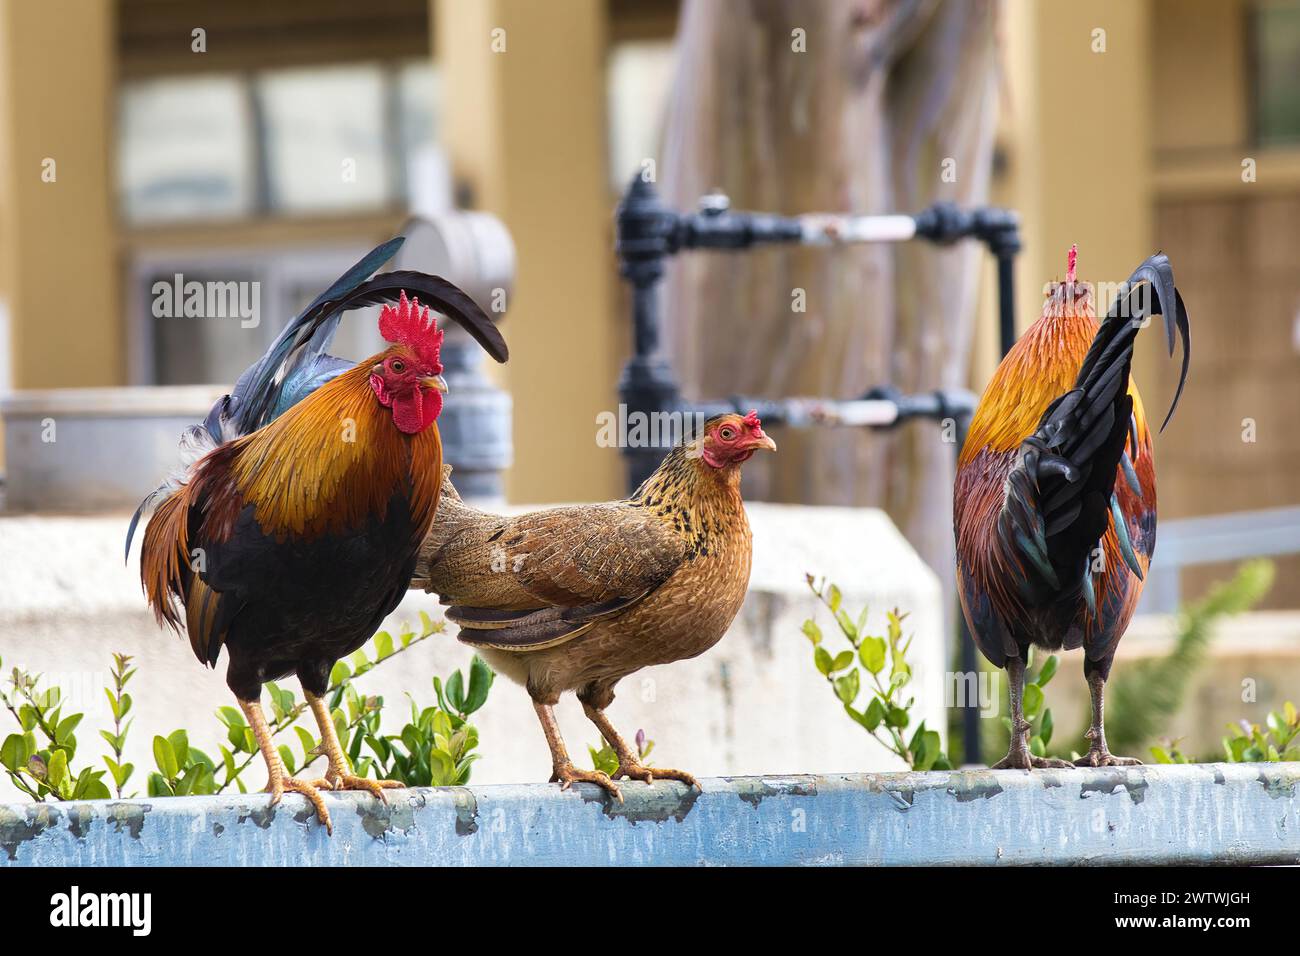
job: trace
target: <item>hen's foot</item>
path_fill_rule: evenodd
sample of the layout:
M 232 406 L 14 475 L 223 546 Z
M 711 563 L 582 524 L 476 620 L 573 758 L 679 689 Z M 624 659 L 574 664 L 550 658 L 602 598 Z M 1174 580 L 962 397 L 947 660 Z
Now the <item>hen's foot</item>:
M 584 782 L 593 783 L 601 787 L 622 804 L 623 800 L 620 788 L 613 782 L 609 775 L 601 771 L 587 771 L 576 768 L 570 763 L 554 767 L 550 782 L 557 782 L 561 784 L 561 790 L 567 790 L 574 782 Z
M 1075 765 L 1061 759 L 1035 756 L 1026 748 L 1017 748 L 1013 747 L 1004 758 L 992 766 L 991 769 L 1060 769 L 1071 768 Z
M 656 778 L 681 781 L 690 787 L 702 790 L 701 786 L 693 775 L 687 772 L 668 768 L 651 768 L 636 762 L 621 762 L 618 769 L 614 775 L 614 779 L 628 778 L 652 784 Z
M 387 789 L 404 788 L 406 784 L 393 780 L 364 778 L 345 773 L 338 773 L 331 771 L 326 777 L 311 781 L 312 785 L 318 788 L 334 791 L 341 790 L 360 790 L 368 792 L 381 801 L 387 802 L 383 791 Z
M 308 781 L 286 776 L 273 778 L 268 784 L 266 791 L 271 794 L 270 806 L 277 805 L 286 791 L 299 793 L 306 797 L 315 809 L 319 821 L 325 826 L 327 833 L 332 835 L 332 822 L 328 811 L 314 781 Z
M 1142 761 L 1136 758 L 1112 755 L 1107 749 L 1090 749 L 1088 754 L 1076 761 L 1074 765 L 1080 767 L 1137 766 L 1142 766 Z

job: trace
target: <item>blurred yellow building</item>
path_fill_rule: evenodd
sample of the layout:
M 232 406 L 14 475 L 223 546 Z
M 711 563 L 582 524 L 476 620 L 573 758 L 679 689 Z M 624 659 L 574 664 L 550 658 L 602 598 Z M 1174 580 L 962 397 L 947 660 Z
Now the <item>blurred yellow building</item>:
M 620 184 L 655 147 L 671 70 L 677 3 L 621 0 L 318 0 L 269 4 L 250 0 L 4 0 L 0 7 L 0 389 L 227 381 L 265 347 L 277 324 L 361 251 L 396 232 L 411 206 L 415 170 L 447 168 L 449 201 L 498 214 L 513 233 L 519 266 L 505 327 L 514 357 L 501 378 L 514 397 L 515 464 L 507 484 L 513 501 L 607 499 L 622 489 L 621 463 L 593 441 L 597 413 L 616 405 L 615 383 L 628 346 L 628 320 L 612 254 L 612 215 Z M 1157 246 L 1170 252 L 1192 313 L 1196 359 L 1178 425 L 1160 441 L 1162 516 L 1182 517 L 1300 505 L 1300 268 L 1300 1 L 1271 0 L 1101 0 L 1088 4 L 1004 0 L 1001 29 L 1005 80 L 993 198 L 1023 216 L 1025 246 L 1018 273 L 1019 319 L 1036 316 L 1041 285 L 1064 270 L 1064 250 L 1077 241 L 1086 274 L 1121 278 Z M 198 272 L 215 264 L 264 284 L 267 327 L 254 331 L 157 323 L 140 290 L 181 263 Z M 978 391 L 996 361 L 991 264 L 971 378 Z M 1155 337 L 1141 344 L 1139 373 L 1152 408 L 1167 405 L 1173 366 L 1155 360 Z M 1297 604 L 1300 558 L 1283 560 L 1273 603 Z M 1221 567 L 1188 573 L 1221 577 Z

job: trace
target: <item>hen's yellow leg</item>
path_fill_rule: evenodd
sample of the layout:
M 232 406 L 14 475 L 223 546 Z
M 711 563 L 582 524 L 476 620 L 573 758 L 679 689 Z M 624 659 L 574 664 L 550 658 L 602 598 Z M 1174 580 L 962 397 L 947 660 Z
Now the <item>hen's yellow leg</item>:
M 598 785 L 610 793 L 616 799 L 623 803 L 621 791 L 608 775 L 600 771 L 587 771 L 576 768 L 569 757 L 551 706 L 534 700 L 533 705 L 541 723 L 552 756 L 553 770 L 551 782 L 561 782 L 561 789 L 567 789 L 575 782 L 590 782 Z
M 655 777 L 678 780 L 690 786 L 702 790 L 696 778 L 688 772 L 664 768 L 652 768 L 642 765 L 637 754 L 632 750 L 613 726 L 604 711 L 583 701 L 583 706 L 585 714 L 599 730 L 606 741 L 615 751 L 619 758 L 619 767 L 613 776 L 617 778 L 624 776 L 649 783 L 653 783 Z

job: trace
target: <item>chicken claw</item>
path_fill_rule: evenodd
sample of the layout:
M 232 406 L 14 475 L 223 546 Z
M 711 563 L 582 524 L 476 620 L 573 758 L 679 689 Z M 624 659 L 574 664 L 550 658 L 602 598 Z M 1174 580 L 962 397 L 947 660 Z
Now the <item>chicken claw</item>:
M 1063 759 L 1034 756 L 1026 747 L 1012 747 L 1004 758 L 991 766 L 991 769 L 1066 769 L 1071 768 L 1075 765 Z
M 688 786 L 703 791 L 695 776 L 687 772 L 673 769 L 648 767 L 636 762 L 621 762 L 614 775 L 614 779 L 627 778 L 642 781 L 648 784 L 653 784 L 655 779 L 676 780 L 684 783 Z
M 307 781 L 292 777 L 273 774 L 265 791 L 271 794 L 270 806 L 275 807 L 280 801 L 286 791 L 300 793 L 312 804 L 319 820 L 326 828 L 327 834 L 332 835 L 332 822 L 325 804 L 316 787 L 316 781 Z
M 311 781 L 312 785 L 318 789 L 334 791 L 355 790 L 365 791 L 383 802 L 387 802 L 384 793 L 385 789 L 403 788 L 408 785 L 400 781 L 359 777 L 345 773 L 336 773 L 332 770 L 324 777 Z
M 1085 756 L 1074 762 L 1074 766 L 1081 767 L 1090 767 L 1094 768 L 1118 766 L 1142 766 L 1142 761 L 1136 758 L 1113 755 L 1108 750 L 1092 748 Z
M 577 768 L 570 762 L 555 766 L 550 782 L 559 782 L 562 790 L 567 790 L 574 782 L 583 782 L 594 783 L 605 790 L 620 803 L 624 803 L 620 788 L 612 780 L 609 775 L 601 771 L 586 771 Z

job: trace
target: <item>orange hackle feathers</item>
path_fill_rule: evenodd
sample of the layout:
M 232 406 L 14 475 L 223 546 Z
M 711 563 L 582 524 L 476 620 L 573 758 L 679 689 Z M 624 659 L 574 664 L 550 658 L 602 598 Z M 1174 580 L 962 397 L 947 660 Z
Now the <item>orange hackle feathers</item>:
M 1067 281 L 1050 286 L 1040 318 L 1023 334 L 996 369 L 981 398 L 959 458 L 959 466 L 968 463 L 984 448 L 1001 453 L 1014 451 L 1037 428 L 1041 416 L 1051 402 L 1071 388 L 1098 328 L 1092 291 L 1088 284 L 1076 280 L 1077 246 L 1072 246 L 1068 258 Z M 1136 386 L 1130 382 L 1129 394 L 1133 396 L 1139 432 L 1144 434 L 1147 428 Z
M 424 364 L 435 374 L 441 373 L 440 350 L 444 334 L 436 325 L 427 307 L 421 307 L 418 298 L 408 300 L 403 290 L 396 308 L 388 304 L 383 307 L 379 321 L 379 331 L 387 342 L 409 346 Z
M 258 524 L 267 532 L 309 536 L 341 532 L 356 525 L 367 515 L 382 516 L 395 489 L 406 486 L 408 469 L 421 487 L 414 489 L 413 500 L 425 505 L 416 522 L 427 527 L 436 506 L 442 454 L 435 429 L 432 442 L 411 442 L 394 426 L 390 412 L 377 402 L 369 383 L 370 367 L 383 356 L 374 356 L 336 378 L 262 430 L 239 441 L 241 449 L 231 469 L 242 499 L 255 506 Z M 411 461 L 412 454 L 423 460 Z
M 436 429 L 427 430 L 427 440 L 413 440 L 395 428 L 390 412 L 378 403 L 369 383 L 370 367 L 383 353 L 338 376 L 260 430 L 217 448 L 197 464 L 192 478 L 160 506 L 147 527 L 141 569 L 147 597 L 159 620 L 178 629 L 181 619 L 172 597 L 190 603 L 185 581 L 194 559 L 189 553 L 189 520 L 195 515 L 200 540 L 228 541 L 241 511 L 251 504 L 256 522 L 264 533 L 280 538 L 315 539 L 328 534 L 345 535 L 374 518 L 383 518 L 395 494 L 407 495 L 412 509 L 413 547 L 427 532 L 437 508 L 441 476 L 441 443 Z M 189 636 L 197 654 L 212 637 L 192 629 Z

